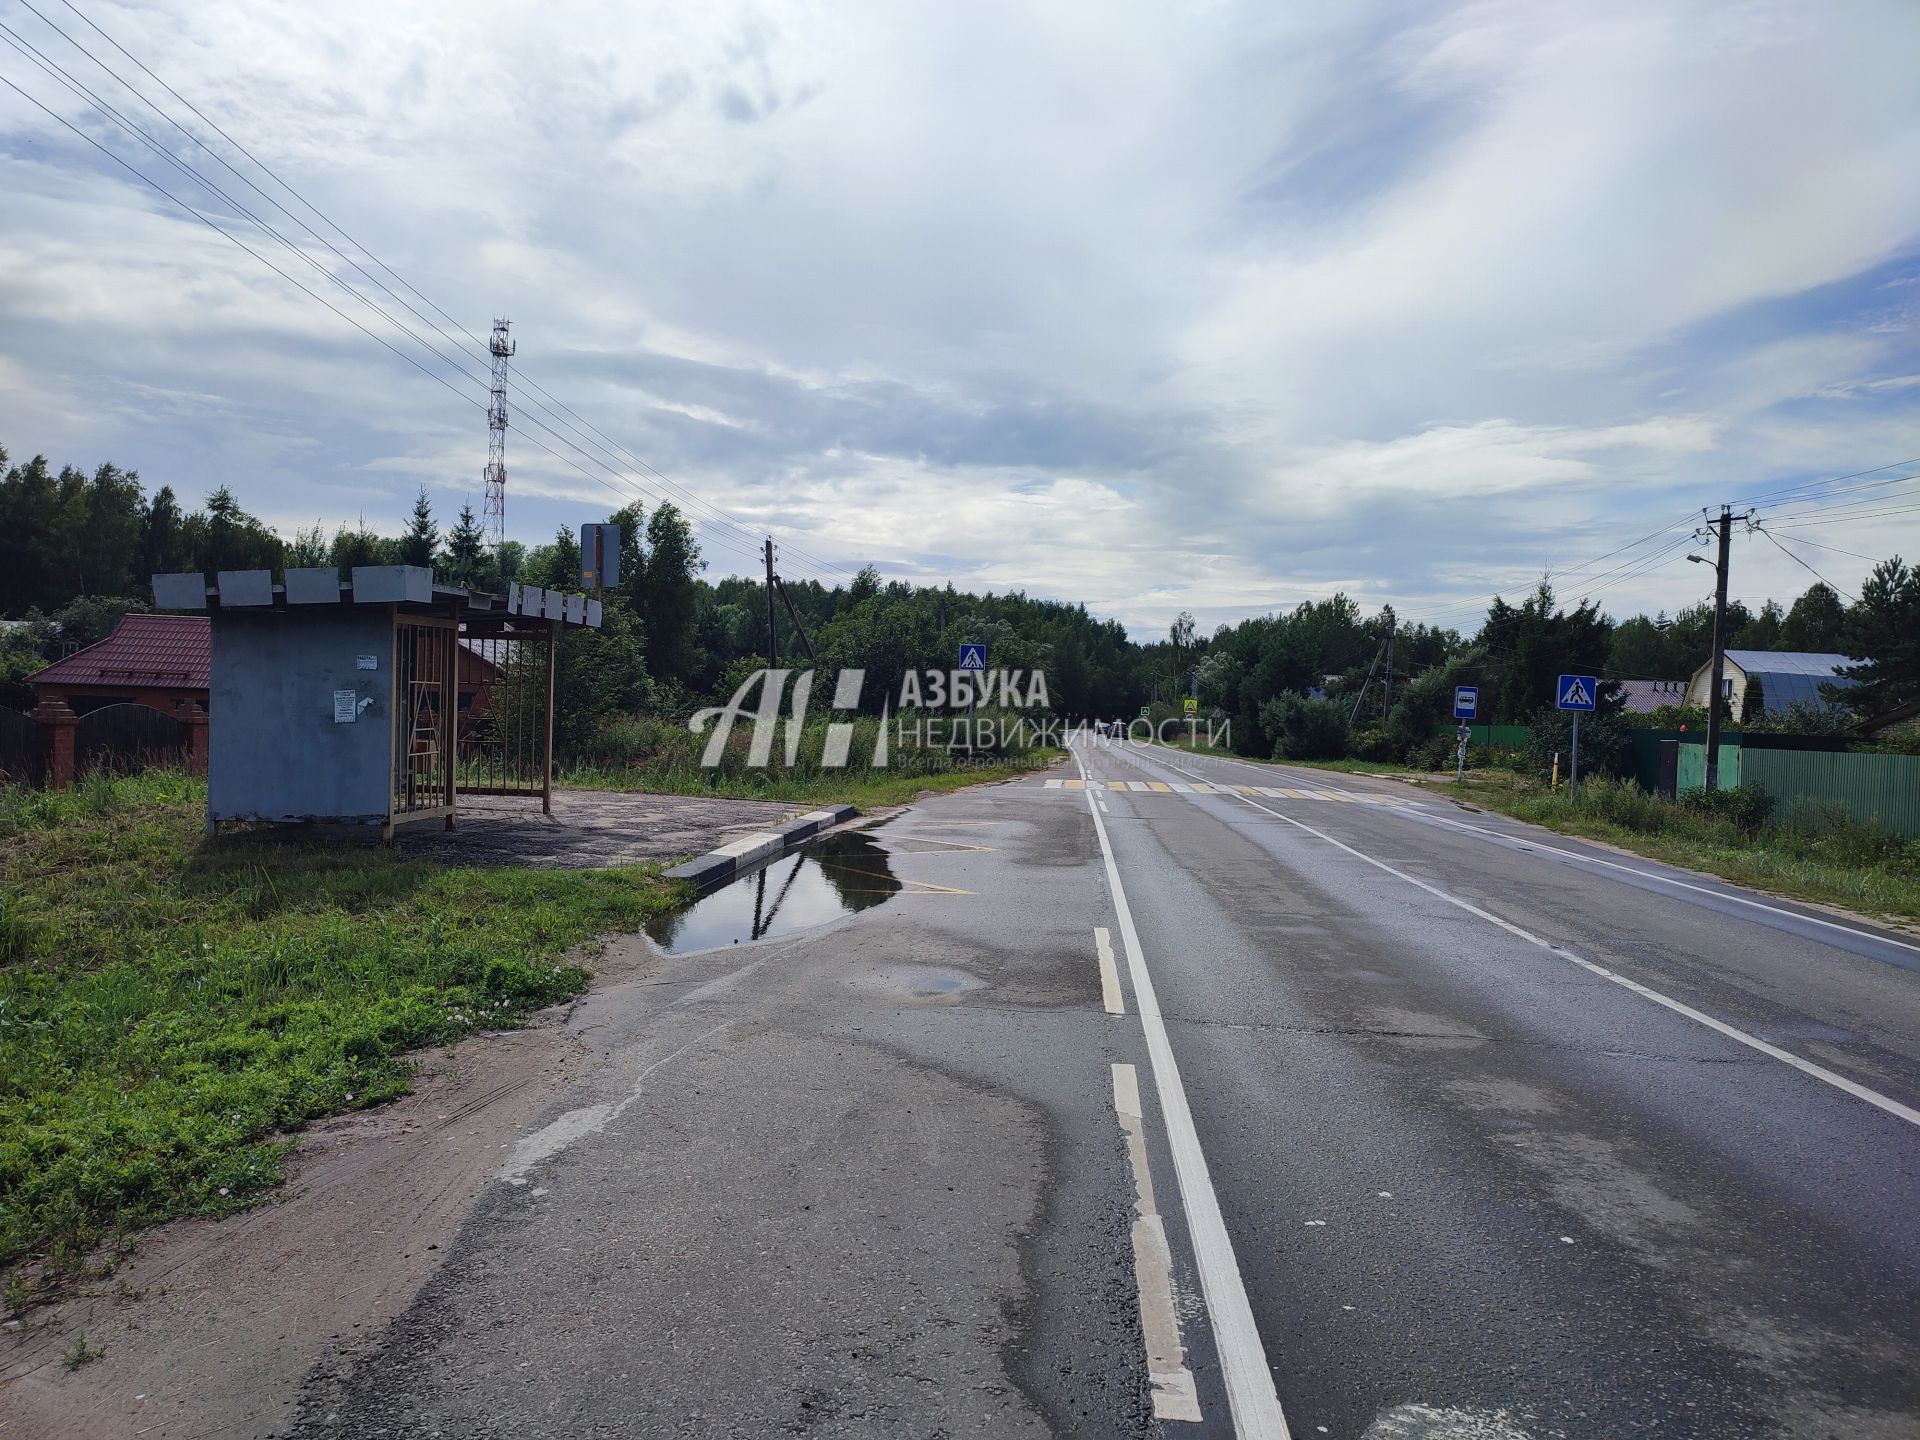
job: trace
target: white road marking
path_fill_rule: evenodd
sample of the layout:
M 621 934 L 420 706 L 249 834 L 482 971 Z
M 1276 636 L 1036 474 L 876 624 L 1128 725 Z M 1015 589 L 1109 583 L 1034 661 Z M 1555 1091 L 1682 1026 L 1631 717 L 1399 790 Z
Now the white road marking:
M 1578 863 L 1622 872 L 1639 878 L 1728 901 L 1771 914 L 1800 921 L 1920 955 L 1920 943 L 1911 942 L 1780 907 L 1685 880 L 1541 842 L 1528 835 L 1515 835 L 1481 827 L 1418 807 L 1416 802 L 1351 790 L 1350 798 L 1375 801 L 1403 810 L 1418 817 L 1492 840 L 1527 847 Z M 1306 798 L 1306 792 L 1284 790 L 1292 798 Z M 1196 774 L 1164 760 L 1169 767 L 1186 774 Z M 1219 760 L 1219 765 L 1249 764 L 1243 761 Z
M 1131 1230 L 1137 1289 L 1154 1412 L 1158 1419 L 1199 1422 L 1202 1416 L 1193 1375 L 1185 1364 L 1172 1281 L 1171 1254 L 1153 1192 L 1136 1070 L 1131 1064 L 1115 1064 L 1111 1067 L 1115 1110 L 1126 1141 L 1136 1189 L 1136 1217 Z
M 1506 834 L 1426 811 L 1422 818 L 1456 829 L 1522 846 L 1585 864 L 1602 867 L 1740 904 L 1763 911 L 1920 954 L 1920 944 L 1903 941 L 1811 915 L 1784 909 L 1687 881 L 1540 842 L 1529 836 Z
M 1097 809 L 1089 804 L 1118 922 L 1179 1186 L 1236 1434 L 1249 1440 L 1290 1440 L 1290 1433 L 1274 1386 L 1271 1371 L 1198 1136 L 1109 840 Z M 1075 762 L 1085 776 L 1085 761 L 1076 749 Z
M 1115 957 L 1111 946 L 1109 931 L 1104 927 L 1095 927 L 1094 934 L 1101 980 L 1103 1004 L 1107 1013 L 1116 1015 L 1125 1014 L 1124 1001 L 1118 978 Z
M 1331 836 L 1243 795 L 1247 804 L 1315 836 L 1357 858 L 1584 969 L 1838 1089 L 1908 1123 L 1920 1127 L 1920 1112 L 1831 1070 L 1767 1042 L 1688 1005 L 1570 951 L 1427 882 L 1376 859 Z

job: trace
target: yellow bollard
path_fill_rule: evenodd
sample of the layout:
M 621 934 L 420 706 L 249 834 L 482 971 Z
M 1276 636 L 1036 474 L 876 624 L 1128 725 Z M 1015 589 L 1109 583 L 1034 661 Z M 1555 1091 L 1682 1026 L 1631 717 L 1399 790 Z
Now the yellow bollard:
M 1557 792 L 1559 782 L 1560 760 L 1559 752 L 1555 752 L 1553 758 L 1551 787 L 1552 791 Z

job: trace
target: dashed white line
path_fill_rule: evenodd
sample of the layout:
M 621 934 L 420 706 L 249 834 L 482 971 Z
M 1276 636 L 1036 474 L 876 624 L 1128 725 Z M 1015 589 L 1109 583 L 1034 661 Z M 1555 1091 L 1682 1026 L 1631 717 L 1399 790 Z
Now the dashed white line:
M 1291 1440 L 1273 1378 L 1196 1129 L 1107 833 L 1090 795 L 1089 810 L 1102 853 L 1171 1153 L 1195 1254 L 1195 1259 L 1236 1434 L 1246 1440 Z M 1085 761 L 1076 749 L 1074 760 L 1085 778 Z
M 1185 1362 L 1172 1283 L 1171 1255 L 1163 1222 L 1156 1205 L 1146 1147 L 1143 1115 L 1135 1066 L 1115 1063 L 1111 1068 L 1115 1111 L 1125 1137 L 1136 1189 L 1136 1217 L 1131 1229 L 1137 1291 L 1155 1416 L 1160 1419 L 1197 1422 L 1202 1419 L 1194 1378 Z

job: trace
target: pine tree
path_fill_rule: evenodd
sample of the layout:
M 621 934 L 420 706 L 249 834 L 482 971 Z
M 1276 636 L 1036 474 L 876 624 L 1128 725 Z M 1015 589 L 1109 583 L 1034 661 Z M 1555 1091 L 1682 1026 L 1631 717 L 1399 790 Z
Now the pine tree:
M 469 504 L 463 504 L 456 525 L 449 531 L 446 543 L 444 570 L 449 583 L 478 588 L 485 566 L 485 536 Z
M 431 567 L 439 545 L 439 536 L 434 521 L 426 487 L 422 485 L 413 507 L 408 527 L 401 539 L 400 547 L 401 563 L 414 566 Z

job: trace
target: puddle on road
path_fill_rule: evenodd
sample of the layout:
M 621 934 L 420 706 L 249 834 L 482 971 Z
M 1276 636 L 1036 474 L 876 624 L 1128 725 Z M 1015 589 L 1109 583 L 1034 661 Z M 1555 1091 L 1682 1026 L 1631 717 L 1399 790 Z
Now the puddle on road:
M 882 903 L 902 889 L 902 883 L 891 872 L 885 847 L 865 832 L 849 831 L 829 836 L 702 897 L 682 910 L 649 921 L 646 933 L 665 950 L 676 954 L 753 941 L 798 932 Z
M 987 982 L 971 972 L 951 966 L 902 963 L 880 966 L 854 977 L 851 982 L 861 987 L 912 1001 L 937 1001 L 962 998 L 967 992 L 987 988 Z

